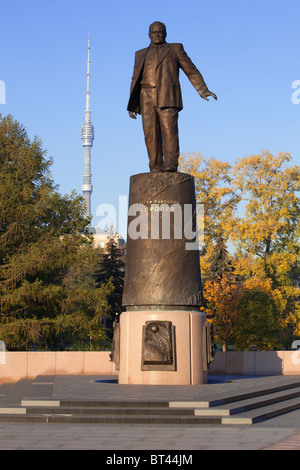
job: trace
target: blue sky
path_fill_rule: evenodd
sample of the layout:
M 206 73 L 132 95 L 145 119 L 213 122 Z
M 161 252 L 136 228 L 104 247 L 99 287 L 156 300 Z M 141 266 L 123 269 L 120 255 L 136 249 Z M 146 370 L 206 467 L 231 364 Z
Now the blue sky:
M 210 90 L 217 94 L 218 102 L 202 100 L 183 73 L 181 79 L 184 107 L 179 119 L 181 153 L 198 152 L 207 157 L 212 157 L 232 163 L 237 159 L 267 149 L 274 153 L 285 151 L 291 153 L 296 164 L 300 164 L 300 105 L 292 103 L 292 82 L 300 80 L 299 57 L 299 30 L 300 0 L 226 0 L 213 0 L 209 2 L 198 0 L 113 1 L 91 0 L 85 3 L 77 0 L 25 1 L 2 2 L 0 37 L 1 44 L 0 79 L 6 85 L 6 100 L 0 106 L 0 114 L 10 114 L 25 126 L 30 137 L 39 136 L 48 152 L 54 159 L 52 173 L 61 193 L 68 194 L 74 189 L 81 193 L 83 173 L 83 151 L 80 132 L 84 120 L 86 76 L 87 40 L 89 33 L 91 38 L 91 106 L 95 137 L 92 153 L 92 175 L 94 189 L 92 199 L 93 225 L 98 224 L 97 207 L 102 204 L 114 204 L 118 217 L 119 196 L 128 196 L 130 175 L 148 171 L 148 162 L 140 118 L 136 121 L 129 118 L 126 109 L 127 105 L 135 51 L 148 45 L 148 26 L 157 19 L 167 24 L 167 42 L 182 42 L 186 51 L 203 75 Z

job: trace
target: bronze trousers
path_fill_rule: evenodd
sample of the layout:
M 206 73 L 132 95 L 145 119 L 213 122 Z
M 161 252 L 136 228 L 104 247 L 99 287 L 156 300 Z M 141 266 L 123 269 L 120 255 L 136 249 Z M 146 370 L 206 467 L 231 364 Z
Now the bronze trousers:
M 162 171 L 176 171 L 178 166 L 179 150 L 178 121 L 178 108 L 158 108 L 156 105 L 157 99 L 156 88 L 142 87 L 140 99 L 142 120 L 146 146 L 149 159 L 149 167 L 151 172 Z

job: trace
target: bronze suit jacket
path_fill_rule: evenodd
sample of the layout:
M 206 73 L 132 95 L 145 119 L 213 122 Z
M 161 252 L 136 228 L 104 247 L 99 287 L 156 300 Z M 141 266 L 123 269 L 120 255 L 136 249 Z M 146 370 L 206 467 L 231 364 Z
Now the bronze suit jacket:
M 182 69 L 198 92 L 201 94 L 208 89 L 201 74 L 184 50 L 183 45 L 178 43 L 165 43 L 164 52 L 156 67 L 157 107 L 176 107 L 180 111 L 183 107 L 181 91 L 179 80 L 179 70 Z M 144 62 L 149 47 L 136 52 L 135 57 L 135 61 L 133 75 L 131 84 L 130 95 L 127 110 L 140 114 L 140 98 L 141 80 Z

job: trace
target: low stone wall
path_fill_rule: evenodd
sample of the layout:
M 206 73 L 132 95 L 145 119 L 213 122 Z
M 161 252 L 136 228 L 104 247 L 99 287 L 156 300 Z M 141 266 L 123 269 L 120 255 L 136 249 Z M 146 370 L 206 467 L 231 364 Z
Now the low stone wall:
M 93 375 L 97 376 L 106 375 L 118 375 L 114 363 L 110 362 L 110 351 L 80 352 L 0 352 L 0 383 L 7 382 L 13 382 L 23 379 L 34 378 L 38 375 Z M 222 375 L 248 375 L 252 376 L 275 375 L 300 375 L 300 351 L 228 351 L 226 352 L 217 352 L 212 363 L 209 366 L 209 374 Z
M 216 352 L 214 360 L 209 366 L 209 373 L 219 375 L 248 375 L 252 376 L 275 375 L 300 375 L 300 351 L 227 351 L 225 352 Z
M 109 351 L 86 351 L 72 352 L 46 351 L 44 352 L 0 352 L 0 383 L 17 381 L 24 378 L 29 379 L 34 378 L 38 375 L 111 375 L 116 374 L 114 363 L 110 362 Z

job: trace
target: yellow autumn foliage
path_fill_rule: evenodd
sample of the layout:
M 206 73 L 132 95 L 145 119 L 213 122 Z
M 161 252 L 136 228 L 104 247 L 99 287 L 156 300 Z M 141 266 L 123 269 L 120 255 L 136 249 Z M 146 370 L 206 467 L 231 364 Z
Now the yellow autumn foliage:
M 280 152 L 276 156 L 265 150 L 259 154 L 247 156 L 238 160 L 232 165 L 214 158 L 206 159 L 198 153 L 181 156 L 180 170 L 194 175 L 197 202 L 204 205 L 204 249 L 201 258 L 201 270 L 204 281 L 204 295 L 207 305 L 206 312 L 209 320 L 214 323 L 218 341 L 227 344 L 237 318 L 239 325 L 244 324 L 239 315 L 250 315 L 249 306 L 238 311 L 238 304 L 244 293 L 254 309 L 263 298 L 268 299 L 268 325 L 278 325 L 278 336 L 284 344 L 289 344 L 290 338 L 300 336 L 300 197 L 300 167 L 293 164 L 290 153 Z M 212 279 L 210 261 L 216 249 L 217 234 L 221 232 L 231 251 L 231 262 L 234 272 L 230 277 L 226 275 Z M 277 344 L 274 338 L 260 339 L 260 344 L 264 346 Z M 274 312 L 274 322 L 269 318 Z M 257 321 L 263 321 L 258 315 Z M 239 337 L 240 345 L 243 340 Z

